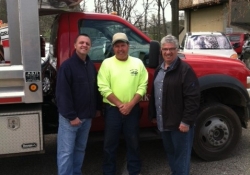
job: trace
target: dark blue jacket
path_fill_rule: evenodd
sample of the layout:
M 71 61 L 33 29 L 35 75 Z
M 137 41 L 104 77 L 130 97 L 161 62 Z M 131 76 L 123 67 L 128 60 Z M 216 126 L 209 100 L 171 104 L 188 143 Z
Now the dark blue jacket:
M 200 101 L 200 92 L 198 78 L 193 70 L 190 65 L 183 61 L 178 57 L 174 66 L 170 71 L 166 72 L 163 82 L 162 106 L 163 128 L 167 130 L 173 130 L 177 129 L 182 121 L 192 127 L 194 124 L 198 113 Z M 152 88 L 151 96 L 149 102 L 149 115 L 150 121 L 157 116 L 156 112 L 154 91 L 155 91 L 153 83 Z M 155 71 L 154 78 L 155 79 L 160 69 L 160 65 Z
M 81 60 L 75 52 L 70 58 L 63 62 L 61 66 L 57 75 L 56 96 L 56 100 L 59 113 L 64 117 L 70 120 L 74 120 L 77 117 L 81 119 L 88 118 L 93 118 L 95 115 L 97 110 L 101 109 L 101 97 L 98 91 L 97 84 L 97 72 L 93 64 L 88 55 L 86 58 L 86 61 Z

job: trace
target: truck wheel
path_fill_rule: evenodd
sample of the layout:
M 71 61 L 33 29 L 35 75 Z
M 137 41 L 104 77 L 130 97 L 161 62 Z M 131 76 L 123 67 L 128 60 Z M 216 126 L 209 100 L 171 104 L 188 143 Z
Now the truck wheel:
M 207 105 L 202 107 L 197 119 L 196 124 L 194 139 L 193 148 L 194 152 L 201 158 L 205 160 L 210 161 L 219 160 L 224 158 L 229 155 L 230 152 L 234 149 L 240 138 L 242 133 L 242 129 L 240 121 L 236 113 L 230 108 L 225 105 L 218 103 Z
M 42 81 L 43 93 L 44 95 L 48 95 L 50 93 L 51 87 L 51 81 L 49 73 L 45 73 L 45 74 Z

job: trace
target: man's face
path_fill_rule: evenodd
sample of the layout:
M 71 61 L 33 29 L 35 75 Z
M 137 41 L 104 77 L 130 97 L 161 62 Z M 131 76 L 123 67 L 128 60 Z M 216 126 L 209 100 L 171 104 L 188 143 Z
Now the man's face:
M 122 61 L 127 59 L 128 58 L 129 46 L 126 42 L 121 41 L 117 41 L 113 46 L 113 49 L 117 59 Z
M 85 36 L 79 36 L 76 41 L 74 45 L 77 54 L 82 56 L 87 55 L 91 47 L 91 42 L 89 37 Z
M 161 48 L 162 54 L 163 59 L 165 63 L 169 65 L 170 64 L 174 61 L 177 56 L 178 51 L 175 45 L 176 44 L 170 43 L 167 43 L 163 44 Z

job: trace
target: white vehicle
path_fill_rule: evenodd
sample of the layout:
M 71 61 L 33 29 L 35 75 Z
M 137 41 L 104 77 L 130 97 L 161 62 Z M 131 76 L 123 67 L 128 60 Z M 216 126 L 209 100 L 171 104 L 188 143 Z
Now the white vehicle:
M 225 57 L 227 58 L 238 59 L 238 57 L 237 53 L 236 53 L 226 35 L 220 32 L 188 32 L 183 39 L 183 40 L 180 46 L 180 52 L 189 53 L 200 54 L 213 55 Z

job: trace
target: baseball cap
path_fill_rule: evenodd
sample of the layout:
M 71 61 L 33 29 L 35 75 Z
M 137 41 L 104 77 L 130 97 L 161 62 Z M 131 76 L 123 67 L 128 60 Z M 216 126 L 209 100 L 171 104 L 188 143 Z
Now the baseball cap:
M 125 33 L 117 33 L 113 35 L 112 45 L 114 45 L 117 41 L 121 41 L 129 43 L 128 39 Z

